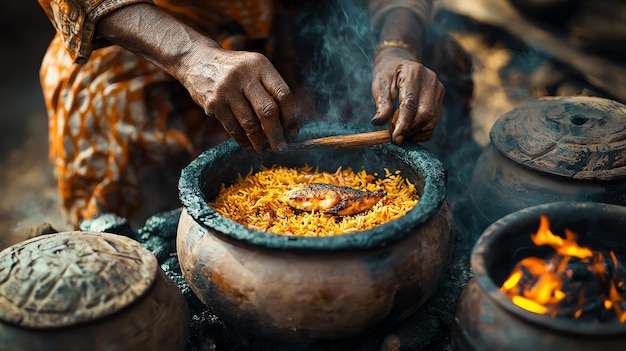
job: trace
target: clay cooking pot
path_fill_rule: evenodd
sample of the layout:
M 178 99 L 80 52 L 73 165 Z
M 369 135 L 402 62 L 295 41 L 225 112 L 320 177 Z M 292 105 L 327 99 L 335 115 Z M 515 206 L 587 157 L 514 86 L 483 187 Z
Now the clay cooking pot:
M 561 201 L 590 201 L 622 205 L 626 203 L 626 106 L 608 99 L 578 96 L 574 97 L 547 97 L 519 106 L 502 115 L 495 123 L 490 132 L 491 143 L 485 147 L 476 164 L 468 192 L 476 214 L 475 223 L 478 235 L 489 225 L 504 216 L 521 209 L 545 203 Z
M 438 284 L 451 255 L 453 242 L 451 214 L 446 201 L 446 175 L 440 162 L 417 144 L 408 144 L 404 147 L 389 144 L 359 149 L 296 151 L 279 154 L 259 154 L 241 149 L 231 140 L 203 153 L 182 171 L 179 187 L 183 208 L 177 234 L 177 249 L 182 271 L 193 292 L 218 316 L 230 324 L 252 333 L 276 340 L 289 341 L 333 340 L 388 327 L 412 314 L 431 296 Z M 333 173 L 339 166 L 383 174 L 385 166 L 392 171 L 397 169 L 418 188 L 421 198 L 417 206 L 399 219 L 369 230 L 336 236 L 316 238 L 285 236 L 249 229 L 219 215 L 206 203 L 217 194 L 221 183 L 232 184 L 239 174 L 247 175 L 251 168 L 257 171 L 262 166 L 282 165 L 289 167 L 303 167 L 305 163 Z M 361 131 L 344 125 L 316 125 L 303 127 L 302 138 L 327 136 L 330 129 L 333 134 L 347 134 Z

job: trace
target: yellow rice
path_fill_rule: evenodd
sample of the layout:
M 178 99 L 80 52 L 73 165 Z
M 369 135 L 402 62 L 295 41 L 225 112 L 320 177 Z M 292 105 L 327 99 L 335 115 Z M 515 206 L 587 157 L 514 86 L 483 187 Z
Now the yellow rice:
M 270 168 L 264 167 L 255 174 L 250 173 L 245 177 L 239 175 L 237 183 L 227 187 L 223 183 L 217 197 L 209 205 L 221 215 L 252 229 L 283 235 L 288 235 L 314 237 L 331 236 L 366 230 L 395 219 L 399 218 L 416 205 L 419 198 L 415 186 L 400 175 L 400 171 L 391 172 L 385 168 L 385 176 L 379 179 L 376 173 L 371 175 L 362 170 L 356 173 L 350 168 L 346 169 L 338 168 L 334 173 L 322 172 L 307 165 L 300 168 L 289 168 L 275 165 Z M 309 212 L 297 211 L 278 199 L 286 192 L 301 183 L 326 183 L 347 186 L 367 191 L 383 190 L 388 194 L 369 210 L 355 215 L 345 216 L 336 216 L 315 211 Z

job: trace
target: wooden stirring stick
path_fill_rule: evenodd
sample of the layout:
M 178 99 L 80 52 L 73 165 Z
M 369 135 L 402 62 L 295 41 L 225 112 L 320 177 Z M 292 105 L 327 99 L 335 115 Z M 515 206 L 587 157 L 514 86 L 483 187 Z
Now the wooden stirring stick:
M 382 131 L 368 132 L 355 134 L 331 136 L 289 143 L 288 144 L 288 150 L 328 149 L 333 148 L 352 148 L 363 147 L 387 143 L 392 141 L 391 132 L 388 130 L 380 130 Z

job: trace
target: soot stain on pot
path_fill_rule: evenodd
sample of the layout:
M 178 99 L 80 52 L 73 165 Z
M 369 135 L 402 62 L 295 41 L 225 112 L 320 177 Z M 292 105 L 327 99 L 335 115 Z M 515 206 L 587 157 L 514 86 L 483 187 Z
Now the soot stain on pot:
M 226 309 L 232 311 L 243 311 L 242 306 L 249 302 L 243 293 L 238 292 L 234 289 L 226 282 L 222 280 L 218 280 L 218 277 L 213 277 L 215 278 L 205 284 L 199 276 L 193 275 L 194 282 L 200 282 L 201 289 L 207 289 L 202 292 L 207 295 L 216 294 L 225 289 L 232 292 L 236 295 L 235 303 L 229 303 L 230 299 L 222 298 L 215 299 L 220 303 L 207 306 L 212 312 L 216 309 Z M 243 312 L 238 314 L 238 318 L 247 324 L 256 321 L 260 317 Z

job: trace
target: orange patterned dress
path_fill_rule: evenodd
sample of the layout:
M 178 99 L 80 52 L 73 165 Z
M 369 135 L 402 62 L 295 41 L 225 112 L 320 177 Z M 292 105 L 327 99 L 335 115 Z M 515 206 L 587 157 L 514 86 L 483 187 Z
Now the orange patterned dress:
M 93 50 L 77 49 L 85 32 L 79 32 L 70 46 L 61 31 L 52 41 L 42 62 L 40 77 L 49 117 L 49 139 L 50 157 L 58 183 L 60 205 L 67 218 L 76 225 L 82 220 L 106 212 L 113 212 L 126 218 L 143 217 L 155 211 L 170 209 L 177 205 L 175 178 L 181 167 L 199 152 L 225 139 L 226 135 L 216 121 L 210 121 L 186 94 L 182 86 L 170 76 L 145 60 L 117 46 L 107 46 Z M 156 1 L 156 4 L 188 23 L 195 23 L 197 28 L 213 38 L 218 38 L 224 48 L 240 48 L 248 38 L 268 38 L 273 12 L 272 1 L 247 0 L 237 1 L 202 1 L 202 7 L 189 6 L 190 0 L 180 5 L 175 1 Z M 146 172 L 160 172 L 171 167 L 171 179 L 160 179 L 162 186 L 150 187 L 152 192 L 165 192 L 170 194 L 146 194 L 141 191 L 149 181 Z M 237 22 L 244 31 L 234 34 L 219 29 L 227 26 L 229 22 Z M 154 201 L 159 203 L 151 206 L 142 205 L 142 198 L 144 203 Z M 59 18 L 57 5 L 51 15 Z M 86 39 L 88 44 L 97 45 L 97 41 Z M 191 12 L 186 8 L 201 8 Z
M 249 43 L 262 44 L 262 51 L 271 58 L 274 46 L 273 27 L 278 17 L 293 10 L 291 2 L 266 0 L 38 0 L 57 32 L 44 57 L 40 71 L 40 78 L 49 118 L 49 154 L 58 183 L 60 207 L 69 221 L 77 225 L 83 220 L 109 211 L 126 218 L 143 220 L 149 215 L 179 206 L 176 182 L 181 168 L 201 151 L 227 138 L 218 121 L 208 119 L 178 82 L 149 62 L 118 46 L 109 45 L 95 34 L 95 24 L 102 17 L 120 7 L 139 2 L 153 3 L 177 18 L 217 41 L 226 49 L 246 49 Z M 424 4 L 430 1 L 374 1 L 370 5 L 370 11 L 380 15 L 392 7 L 415 3 Z M 169 170 L 170 176 L 155 180 L 152 176 L 167 174 Z

